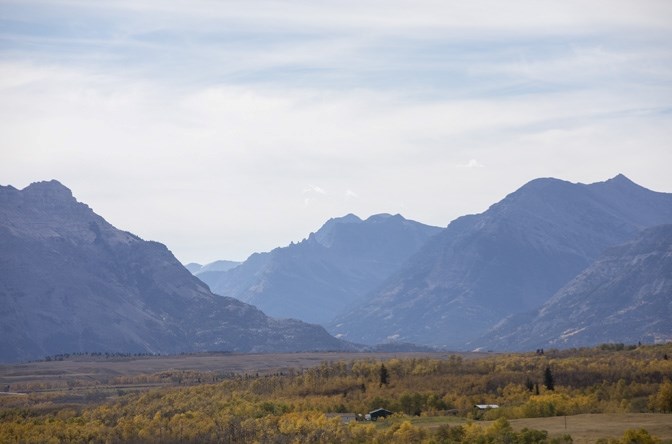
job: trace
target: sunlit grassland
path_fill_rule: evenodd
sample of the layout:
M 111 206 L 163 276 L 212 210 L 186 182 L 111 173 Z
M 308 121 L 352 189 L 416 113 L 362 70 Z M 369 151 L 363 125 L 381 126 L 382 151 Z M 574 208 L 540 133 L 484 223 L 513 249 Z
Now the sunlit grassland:
M 588 349 L 511 354 L 311 354 L 161 357 L 114 361 L 78 359 L 0 367 L 0 381 L 7 392 L 0 399 L 0 441 L 43 442 L 57 436 L 57 442 L 381 442 L 489 442 L 502 438 L 506 442 L 567 443 L 570 434 L 575 444 L 611 438 L 624 443 L 626 430 L 643 429 L 666 441 L 672 440 L 672 344 L 655 346 L 607 346 Z M 395 412 L 392 417 L 374 422 L 344 423 L 332 413 L 364 414 L 379 407 Z M 499 408 L 483 411 L 476 410 L 475 404 L 498 404 Z M 548 373 L 552 373 L 554 384 L 549 388 Z

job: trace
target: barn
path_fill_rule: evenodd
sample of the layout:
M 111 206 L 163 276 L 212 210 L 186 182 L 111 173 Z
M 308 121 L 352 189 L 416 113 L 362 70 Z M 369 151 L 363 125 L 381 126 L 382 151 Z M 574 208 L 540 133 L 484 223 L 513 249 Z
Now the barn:
M 379 408 L 372 411 L 365 415 L 365 419 L 368 420 L 373 421 L 377 421 L 379 417 L 380 418 L 385 418 L 393 414 L 393 412 L 383 408 Z

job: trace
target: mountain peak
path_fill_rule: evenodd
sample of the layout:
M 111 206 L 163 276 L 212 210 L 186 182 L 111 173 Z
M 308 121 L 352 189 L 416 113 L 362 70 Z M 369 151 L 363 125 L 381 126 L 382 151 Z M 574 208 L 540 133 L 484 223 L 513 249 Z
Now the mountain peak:
M 635 188 L 644 188 L 634 182 L 624 175 L 620 173 L 619 174 L 609 179 L 602 183 L 606 185 L 624 188 L 628 187 Z
M 34 182 L 27 186 L 23 191 L 35 191 L 37 190 L 42 191 L 47 190 L 63 192 L 68 192 L 70 195 L 72 191 L 57 180 L 53 179 L 51 180 Z
M 625 181 L 629 183 L 632 183 L 632 181 L 623 174 L 621 173 L 618 174 L 607 181 Z
M 70 201 L 74 200 L 71 190 L 56 180 L 52 180 L 48 181 L 41 181 L 32 183 L 21 191 L 27 196 L 37 198 L 45 198 L 54 201 Z
M 378 213 L 380 214 L 375 214 L 366 219 L 367 222 L 378 222 L 390 220 L 399 220 L 403 221 L 406 220 L 404 217 L 399 214 L 394 214 L 394 215 L 387 213 Z
M 362 219 L 356 215 L 352 213 L 351 213 L 339 218 L 333 218 L 329 220 L 332 221 L 339 223 L 357 223 L 362 221 Z
M 319 243 L 325 246 L 329 247 L 333 241 L 335 227 L 342 224 L 356 224 L 362 222 L 361 218 L 351 213 L 350 213 L 342 217 L 330 218 L 314 235 L 314 239 Z

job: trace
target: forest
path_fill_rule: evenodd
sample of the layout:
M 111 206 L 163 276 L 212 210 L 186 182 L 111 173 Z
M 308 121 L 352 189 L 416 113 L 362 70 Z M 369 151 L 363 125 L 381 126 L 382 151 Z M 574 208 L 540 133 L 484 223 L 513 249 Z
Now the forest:
M 214 371 L 179 371 L 115 377 L 116 390 L 109 392 L 109 386 L 87 387 L 87 397 L 72 397 L 72 386 L 39 391 L 29 385 L 8 387 L 15 395 L 0 396 L 0 442 L 50 442 L 113 443 L 117 442 L 336 443 L 577 443 L 569 433 L 549 433 L 544 429 L 514 427 L 517 420 L 591 414 L 660 414 L 672 426 L 672 344 L 639 346 L 609 345 L 586 349 L 552 350 L 518 354 L 492 354 L 475 358 L 461 356 L 359 359 L 355 353 L 350 360 L 324 361 L 315 367 L 261 375 L 254 373 L 225 374 Z M 642 427 L 633 427 L 616 435 L 597 436 L 593 442 L 604 444 L 672 442 L 672 430 L 668 436 L 657 436 Z M 367 413 L 380 407 L 394 413 L 376 421 L 359 420 Z M 121 390 L 136 384 L 146 384 L 142 390 Z M 477 405 L 498 406 L 480 410 Z

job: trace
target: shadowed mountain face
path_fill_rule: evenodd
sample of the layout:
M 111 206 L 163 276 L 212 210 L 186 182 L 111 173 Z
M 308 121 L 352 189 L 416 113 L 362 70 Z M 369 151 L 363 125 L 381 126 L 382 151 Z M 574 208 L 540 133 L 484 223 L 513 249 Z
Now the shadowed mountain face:
M 367 297 L 368 302 L 339 316 L 329 327 L 330 331 L 351 341 L 373 343 L 396 340 L 428 345 L 463 348 L 468 341 L 479 337 L 504 317 L 538 307 L 600 255 L 606 248 L 630 240 L 643 228 L 672 222 L 672 195 L 650 191 L 620 175 L 605 182 L 588 185 L 570 183 L 554 179 L 537 179 L 527 184 L 481 214 L 458 218 L 417 253 L 408 264 Z
M 262 351 L 334 350 L 348 348 L 346 344 L 328 335 L 322 328 L 295 321 L 279 321 L 269 318 L 256 308 L 236 300 L 213 295 L 203 283 L 189 273 L 162 244 L 144 241 L 134 235 L 116 229 L 85 205 L 76 201 L 69 190 L 56 181 L 35 183 L 21 191 L 11 187 L 0 187 L 0 323 L 1 327 L 0 360 L 7 361 L 34 359 L 53 354 L 86 351 L 173 353 L 202 350 Z
M 672 225 L 664 225 L 645 230 L 636 240 L 621 246 L 612 248 L 583 272 L 566 285 L 538 310 L 509 318 L 482 339 L 475 341 L 474 346 L 505 350 L 528 350 L 536 348 L 561 347 L 576 347 L 615 342 L 633 344 L 639 342 L 652 343 L 672 340 Z
M 325 323 L 345 308 L 360 301 L 366 293 L 374 288 L 395 271 L 432 236 L 441 231 L 439 227 L 432 227 L 408 220 L 399 215 L 376 214 L 364 221 L 352 214 L 344 217 L 329 220 L 322 228 L 302 242 L 268 252 L 253 255 L 241 265 L 227 272 L 199 274 L 199 278 L 208 284 L 214 293 L 235 297 L 258 307 L 270 315 L 278 317 L 295 318 L 310 322 Z

